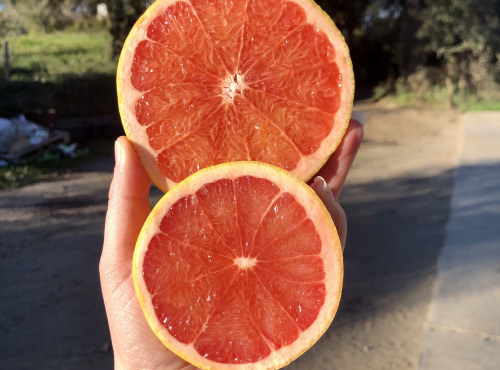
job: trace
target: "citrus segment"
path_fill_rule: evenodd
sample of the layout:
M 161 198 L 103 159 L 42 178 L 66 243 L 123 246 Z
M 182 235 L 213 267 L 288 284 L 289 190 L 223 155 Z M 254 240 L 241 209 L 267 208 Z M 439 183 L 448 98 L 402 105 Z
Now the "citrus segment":
M 325 299 L 325 286 L 324 282 L 310 283 L 299 282 L 290 280 L 276 272 L 264 269 L 259 266 L 255 268 L 256 274 L 260 275 L 262 283 L 269 291 L 283 306 L 294 320 L 301 330 L 306 330 L 317 318 L 319 309 L 323 306 Z
M 221 295 L 227 287 L 227 279 L 228 275 L 237 273 L 237 268 L 233 267 L 223 271 L 215 272 L 199 278 L 193 281 L 185 282 L 167 289 L 159 291 L 152 299 L 152 303 L 154 307 L 158 318 L 165 326 L 171 335 L 172 335 L 179 341 L 183 343 L 189 343 L 195 341 L 206 326 L 206 322 L 214 308 L 219 306 L 221 302 Z
M 203 25 L 201 24 L 199 19 L 191 5 L 183 1 L 176 1 L 151 21 L 147 28 L 146 37 L 166 49 L 167 54 L 162 58 L 163 62 L 168 63 L 170 55 L 178 56 L 187 65 L 182 65 L 180 70 L 181 74 L 192 72 L 196 72 L 204 76 L 212 74 L 215 78 L 224 74 L 224 67 L 218 62 L 216 53 Z M 165 81 L 171 82 L 169 75 L 173 70 L 168 69 L 167 63 L 164 68 L 159 70 L 156 74 L 166 79 Z M 133 76 L 133 80 L 138 79 L 144 75 Z
M 241 234 L 242 246 L 242 252 L 248 255 L 254 239 L 255 233 L 262 220 L 262 216 L 266 213 L 272 202 L 279 193 L 279 188 L 267 179 L 257 178 L 249 176 L 243 176 L 235 179 L 235 190 L 238 213 L 238 228 Z
M 248 284 L 251 288 L 247 290 L 248 295 L 247 300 L 249 303 L 249 310 L 253 322 L 256 326 L 260 334 L 270 343 L 275 350 L 291 344 L 299 337 L 300 331 L 293 317 L 286 311 L 281 302 L 266 289 L 257 273 L 253 273 L 248 273 Z
M 247 274 L 241 270 L 228 288 L 235 293 L 231 294 L 225 294 L 220 304 L 212 314 L 198 340 L 195 342 L 194 347 L 203 357 L 216 363 L 231 364 L 244 364 L 257 362 L 270 355 L 271 350 L 263 337 L 257 329 L 249 313 L 249 309 L 247 295 L 249 288 L 249 283 Z
M 197 202 L 201 210 L 216 233 L 227 248 L 238 254 L 238 248 L 241 244 L 239 233 L 235 231 L 238 230 L 238 224 L 233 181 L 226 179 L 222 179 L 212 183 L 204 185 L 196 192 L 196 196 Z
M 278 127 L 282 130 L 284 135 L 289 138 L 298 152 L 296 162 L 300 161 L 300 154 L 307 155 L 312 154 L 319 149 L 320 143 L 328 134 L 331 129 L 332 115 L 324 111 L 308 107 L 304 105 L 291 102 L 289 100 L 257 90 L 248 90 L 246 97 L 252 105 Z M 311 121 L 315 122 L 315 126 L 310 124 Z
M 310 219 L 306 219 L 280 236 L 273 241 L 269 242 L 269 247 L 262 249 L 258 257 L 263 261 L 268 261 L 277 260 L 288 257 L 299 257 L 309 255 L 316 255 L 320 253 L 321 247 L 321 243 L 320 238 L 316 230 L 314 225 Z
M 299 256 L 294 258 L 285 258 L 272 261 L 259 260 L 259 267 L 266 270 L 272 271 L 277 274 L 288 280 L 299 282 L 317 282 L 321 281 L 325 278 L 322 259 L 317 256 Z
M 254 64 L 259 62 L 264 64 L 266 60 L 273 62 L 266 56 L 269 52 L 286 39 L 287 35 L 297 28 L 301 25 L 307 23 L 307 16 L 303 8 L 299 5 L 290 1 L 286 2 L 269 0 L 263 0 L 259 1 L 249 0 L 247 7 L 247 13 L 248 21 L 246 25 L 246 31 L 243 38 L 244 42 L 241 53 L 240 68 L 243 73 L 249 72 Z M 263 30 L 269 30 L 269 32 L 263 32 Z
M 237 66 L 239 59 L 239 52 L 241 48 L 242 37 L 247 16 L 246 14 L 247 0 L 242 0 L 222 1 L 212 2 L 211 6 L 207 6 L 206 0 L 192 0 L 191 3 L 205 32 L 209 39 L 216 55 L 220 58 L 227 72 L 234 75 L 237 71 Z
M 239 121 L 243 123 L 244 128 L 241 131 L 246 139 L 249 159 L 269 163 L 291 171 L 301 159 L 297 149 L 294 144 L 283 131 L 276 122 L 275 122 L 249 100 L 239 97 L 235 100 L 234 105 L 239 114 Z M 268 140 L 273 137 L 272 141 Z
M 120 111 L 127 136 L 134 143 L 143 164 L 155 183 L 165 191 L 189 175 L 202 168 L 230 161 L 249 160 L 267 162 L 291 171 L 303 180 L 309 179 L 325 162 L 338 145 L 346 129 L 352 105 L 353 91 L 353 74 L 346 45 L 332 21 L 311 0 L 240 0 L 207 2 L 203 0 L 158 0 L 150 7 L 133 28 L 124 46 L 118 68 L 117 81 Z
M 283 193 L 272 205 L 267 213 L 264 215 L 261 223 L 256 231 L 255 238 L 249 252 L 250 256 L 257 256 L 274 241 L 288 231 L 294 228 L 304 220 L 306 219 L 306 213 L 304 207 L 289 193 Z
M 228 257 L 234 257 L 237 251 L 228 249 L 214 229 L 214 227 L 200 209 L 195 196 L 189 195 L 179 200 L 173 205 L 172 205 L 159 226 L 160 230 L 174 240 L 184 244 L 197 248 L 205 249 L 211 252 L 216 253 Z
M 339 239 L 330 216 L 317 196 L 305 183 L 279 168 L 256 162 L 232 162 L 204 169 L 187 178 L 166 194 L 151 213 L 140 234 L 134 256 L 133 273 L 137 294 L 148 321 L 159 338 L 171 349 L 185 359 L 202 368 L 233 368 L 273 368 L 283 366 L 301 354 L 314 343 L 330 324 L 338 305 L 342 283 L 342 259 Z

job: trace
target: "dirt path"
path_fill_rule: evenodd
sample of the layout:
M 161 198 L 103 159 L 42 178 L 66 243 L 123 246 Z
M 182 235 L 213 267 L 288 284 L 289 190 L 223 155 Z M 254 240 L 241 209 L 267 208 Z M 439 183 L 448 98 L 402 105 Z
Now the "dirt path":
M 427 311 L 436 274 L 436 262 L 445 237 L 445 227 L 448 219 L 454 169 L 457 162 L 462 130 L 459 117 L 449 112 L 442 113 L 368 104 L 361 104 L 356 108 L 367 113 L 364 143 L 340 199 L 347 212 L 349 223 L 348 239 L 345 254 L 345 282 L 339 313 L 330 329 L 320 343 L 296 362 L 288 369 L 336 369 L 355 370 L 416 369 Z
M 426 314 L 436 270 L 436 260 L 444 238 L 444 227 L 448 218 L 453 171 L 461 138 L 461 125 L 455 114 L 405 109 L 362 103 L 357 108 L 366 112 L 368 119 L 365 141 L 341 198 L 349 217 L 349 233 L 345 259 L 345 287 L 339 313 L 332 326 L 316 346 L 287 368 L 292 369 L 416 369 Z M 37 184 L 20 189 L 0 192 L 0 270 L 2 275 L 0 323 L 0 369 L 112 369 L 108 331 L 100 291 L 97 268 L 100 253 L 107 196 L 113 162 L 108 159 L 91 165 L 80 172 L 56 181 Z

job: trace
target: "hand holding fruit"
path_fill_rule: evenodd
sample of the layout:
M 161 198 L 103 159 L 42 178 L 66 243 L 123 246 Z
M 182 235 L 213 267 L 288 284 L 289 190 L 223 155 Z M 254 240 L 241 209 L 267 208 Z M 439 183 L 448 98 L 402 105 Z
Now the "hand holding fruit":
M 167 349 L 154 334 L 147 323 L 136 296 L 132 279 L 132 261 L 135 242 L 143 224 L 151 210 L 149 200 L 150 181 L 140 164 L 131 145 L 125 137 L 120 137 L 115 144 L 116 165 L 109 195 L 109 205 L 106 221 L 104 242 L 100 265 L 101 286 L 112 339 L 116 368 L 139 369 L 188 369 L 193 367 Z M 330 158 L 319 174 L 327 181 L 330 189 L 326 188 L 321 180 L 315 181 L 312 186 L 327 207 L 332 216 L 343 246 L 345 243 L 347 222 L 345 215 L 337 200 L 347 175 L 360 145 L 363 134 L 363 128 L 359 122 L 351 120 L 346 134 L 338 149 Z

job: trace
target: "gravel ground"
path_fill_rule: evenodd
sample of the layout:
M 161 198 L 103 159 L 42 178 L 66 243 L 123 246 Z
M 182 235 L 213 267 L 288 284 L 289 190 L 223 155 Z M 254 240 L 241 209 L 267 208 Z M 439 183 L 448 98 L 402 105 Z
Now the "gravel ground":
M 355 107 L 366 113 L 368 118 L 364 143 L 340 199 L 348 214 L 349 230 L 345 261 L 345 283 L 340 309 L 331 327 L 317 344 L 287 369 L 416 369 L 424 325 L 435 279 L 437 258 L 444 241 L 454 174 L 462 133 L 460 116 L 453 113 L 399 108 L 386 105 L 365 103 Z M 106 158 L 84 166 L 74 173 L 52 181 L 0 192 L 0 269 L 2 285 L 0 289 L 0 369 L 112 369 L 113 360 L 108 330 L 99 286 L 98 269 L 108 191 L 114 159 Z M 152 191 L 153 202 L 160 196 L 159 191 Z

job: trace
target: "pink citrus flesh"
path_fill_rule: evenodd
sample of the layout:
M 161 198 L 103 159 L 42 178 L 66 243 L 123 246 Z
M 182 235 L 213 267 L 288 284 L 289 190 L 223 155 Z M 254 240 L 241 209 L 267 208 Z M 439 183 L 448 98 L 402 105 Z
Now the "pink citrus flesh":
M 240 369 L 280 368 L 299 356 L 317 341 L 333 320 L 340 298 L 343 274 L 342 253 L 337 232 L 329 214 L 319 198 L 304 182 L 280 168 L 257 162 L 232 162 L 204 169 L 187 178 L 167 193 L 151 213 L 139 237 L 134 255 L 133 272 L 137 295 L 150 326 L 166 346 L 184 359 L 201 368 Z
M 230 161 L 262 161 L 286 169 L 305 181 L 318 171 L 338 145 L 346 130 L 352 107 L 354 81 L 349 53 L 342 36 L 328 16 L 312 0 L 240 0 L 208 2 L 204 0 L 158 0 L 150 7 L 133 28 L 124 46 L 118 67 L 117 82 L 120 111 L 126 134 L 133 143 L 146 170 L 157 186 L 165 191 L 199 169 Z

